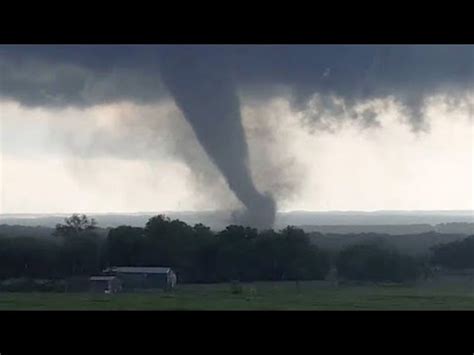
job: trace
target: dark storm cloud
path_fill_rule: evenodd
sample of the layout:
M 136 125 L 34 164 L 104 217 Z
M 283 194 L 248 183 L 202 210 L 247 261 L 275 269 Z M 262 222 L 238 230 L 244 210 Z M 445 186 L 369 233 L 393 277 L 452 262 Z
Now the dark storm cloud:
M 81 107 L 121 100 L 130 100 L 140 102 L 148 102 L 155 101 L 165 93 L 163 86 L 159 78 L 155 59 L 149 56 L 150 50 L 145 47 L 110 46 L 4 46 L 0 48 L 0 96 L 14 99 L 26 106 L 42 106 L 57 107 L 72 106 Z
M 349 117 L 359 121 L 363 126 L 378 125 L 377 117 L 372 113 L 362 113 L 354 111 L 354 104 L 363 100 L 392 96 L 404 107 L 404 111 L 414 130 L 423 129 L 425 122 L 423 107 L 426 97 L 439 92 L 451 92 L 455 98 L 458 92 L 474 89 L 474 46 L 448 45 L 443 46 L 421 45 L 381 46 L 327 45 L 247 46 L 142 46 L 0 46 L 0 96 L 16 99 L 26 106 L 84 106 L 120 100 L 132 100 L 138 102 L 150 102 L 158 100 L 168 95 L 160 79 L 159 56 L 178 51 L 208 61 L 214 68 L 225 67 L 239 91 L 254 98 L 263 98 L 271 96 L 279 84 L 291 88 L 292 108 L 304 111 L 307 123 L 313 123 L 316 128 L 326 128 L 334 125 L 320 120 L 330 118 L 334 121 Z M 324 106 L 314 111 L 307 104 L 315 93 L 319 93 L 319 99 Z M 344 106 L 330 106 L 334 96 L 344 98 Z M 189 82 L 190 87 L 198 89 L 199 83 Z M 328 113 L 321 117 L 321 111 Z
M 88 105 L 103 100 L 116 100 L 126 98 L 134 100 L 154 100 L 166 94 L 160 80 L 158 61 L 159 55 L 178 51 L 201 58 L 215 66 L 226 66 L 236 85 L 241 89 L 263 97 L 270 94 L 273 85 L 288 85 L 293 89 L 295 106 L 304 105 L 315 92 L 327 95 L 335 95 L 345 98 L 349 104 L 357 100 L 392 95 L 408 105 L 414 106 L 426 96 L 442 90 L 456 91 L 474 88 L 474 46 L 465 45 L 427 46 L 383 46 L 323 45 L 236 46 L 0 46 L 0 95 L 15 98 L 28 105 L 52 105 L 57 104 Z M 97 97 L 89 95 L 87 91 L 101 88 L 103 92 Z M 57 102 L 51 99 L 57 97 Z

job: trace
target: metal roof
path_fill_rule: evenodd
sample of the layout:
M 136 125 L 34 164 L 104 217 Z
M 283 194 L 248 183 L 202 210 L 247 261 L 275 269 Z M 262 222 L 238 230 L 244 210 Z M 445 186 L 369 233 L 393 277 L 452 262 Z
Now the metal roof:
M 107 281 L 112 280 L 117 278 L 114 276 L 93 276 L 89 278 L 89 280 L 94 281 Z
M 161 274 L 165 274 L 171 271 L 171 268 L 167 267 L 113 267 L 106 270 L 104 271 L 109 272 L 130 273 L 150 273 Z

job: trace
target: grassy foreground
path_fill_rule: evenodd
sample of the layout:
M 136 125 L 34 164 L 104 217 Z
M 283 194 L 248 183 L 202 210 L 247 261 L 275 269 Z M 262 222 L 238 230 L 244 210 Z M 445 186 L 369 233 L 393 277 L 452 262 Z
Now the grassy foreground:
M 243 284 L 243 293 L 233 294 L 229 284 L 199 285 L 181 285 L 172 292 L 142 293 L 126 293 L 111 295 L 83 293 L 0 293 L 0 310 L 463 310 L 474 309 L 474 291 L 472 287 L 456 288 L 439 288 L 388 286 L 344 286 L 334 287 L 322 286 L 316 282 L 301 282 L 298 287 L 295 282 L 281 282 L 277 283 L 265 283 Z

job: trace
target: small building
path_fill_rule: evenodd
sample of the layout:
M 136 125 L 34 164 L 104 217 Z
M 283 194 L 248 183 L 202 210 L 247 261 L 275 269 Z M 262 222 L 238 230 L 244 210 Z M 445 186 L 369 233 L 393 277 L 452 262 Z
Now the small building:
M 175 287 L 177 280 L 176 275 L 172 269 L 168 267 L 114 267 L 104 270 L 104 274 L 116 277 L 121 280 L 124 289 L 132 290 L 137 289 L 171 289 Z
M 70 277 L 65 280 L 65 292 L 86 292 L 90 289 L 91 283 L 90 278 L 86 276 L 72 276 L 74 277 Z
M 89 278 L 90 284 L 90 289 L 92 292 L 109 293 L 118 293 L 121 289 L 121 280 L 114 276 L 93 276 Z

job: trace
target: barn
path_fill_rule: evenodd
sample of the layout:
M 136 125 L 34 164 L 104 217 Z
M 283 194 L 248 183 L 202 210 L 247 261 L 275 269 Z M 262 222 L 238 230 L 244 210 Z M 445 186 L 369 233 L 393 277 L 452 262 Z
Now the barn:
M 170 289 L 175 287 L 177 280 L 176 274 L 174 272 L 170 267 L 135 267 L 125 266 L 123 267 L 114 267 L 104 270 L 104 274 L 117 277 L 121 281 L 124 290 L 155 289 Z
M 93 276 L 89 278 L 90 284 L 90 289 L 92 292 L 109 293 L 115 293 L 121 291 L 121 281 L 117 277 L 113 276 Z

